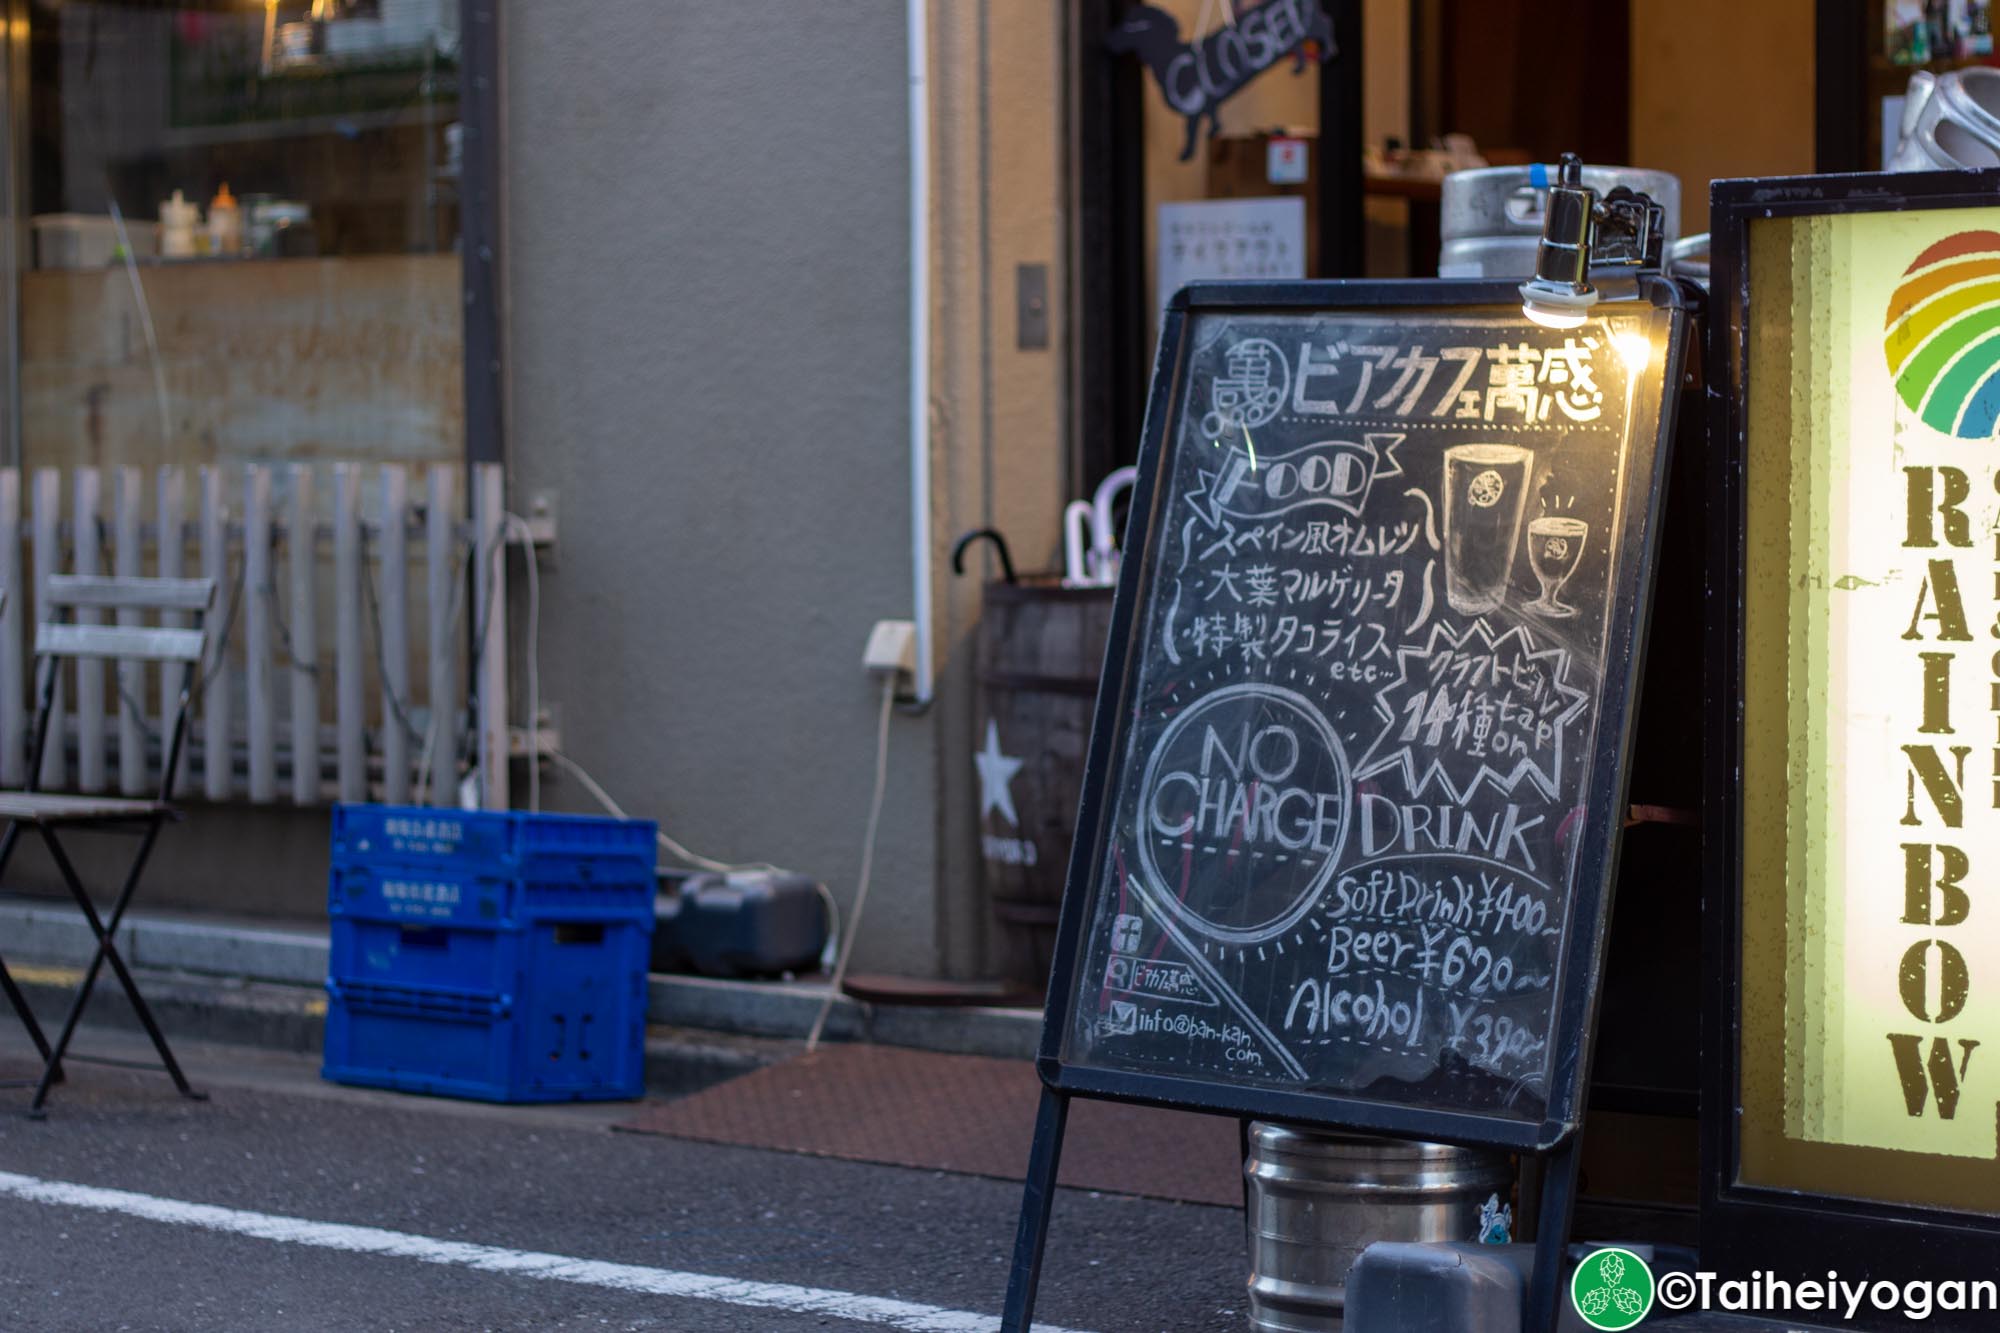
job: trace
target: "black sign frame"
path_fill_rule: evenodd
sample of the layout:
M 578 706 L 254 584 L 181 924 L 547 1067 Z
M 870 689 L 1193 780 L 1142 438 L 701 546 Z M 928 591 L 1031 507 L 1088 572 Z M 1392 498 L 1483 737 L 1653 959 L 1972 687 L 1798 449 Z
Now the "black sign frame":
M 1620 661 L 1609 642 L 1590 772 L 1612 799 L 1590 802 L 1570 893 L 1551 1040 L 1556 1052 L 1544 1118 L 1538 1122 L 1066 1063 L 1062 1047 L 1072 1024 L 1085 933 L 1120 764 L 1114 752 L 1142 648 L 1134 640 L 1169 485 L 1162 464 L 1173 437 L 1190 354 L 1191 316 L 1204 313 L 1261 314 L 1411 307 L 1453 308 L 1519 305 L 1518 285 L 1509 281 L 1363 280 L 1192 284 L 1172 298 L 1162 323 L 1118 585 L 1059 924 L 1037 1067 L 1044 1089 L 1028 1171 L 1003 1330 L 1025 1330 L 1032 1316 L 1069 1098 L 1078 1096 L 1237 1117 L 1547 1155 L 1528 1328 L 1552 1327 L 1558 1303 L 1560 1259 L 1574 1201 L 1577 1143 L 1586 1092 L 1609 913 L 1625 814 L 1629 762 L 1680 392 L 1693 350 L 1692 319 L 1700 293 L 1655 273 L 1606 284 L 1607 297 L 1642 302 L 1671 316 L 1659 369 L 1662 387 L 1654 436 L 1631 439 L 1633 519 L 1620 534 L 1619 574 L 1608 595 L 1631 602 L 1630 637 Z
M 1704 1083 L 1702 1088 L 1700 1221 L 1704 1264 L 1728 1278 L 1762 1270 L 1802 1277 L 1832 1268 L 1851 1279 L 1957 1278 L 1989 1273 L 2000 1256 L 2000 1218 L 1743 1183 L 1737 1178 L 1740 1159 L 1743 834 L 1741 788 L 1744 749 L 1745 623 L 1750 305 L 1749 228 L 1752 220 L 2000 205 L 2000 169 L 1721 180 L 1712 183 L 1713 315 L 1709 327 L 1711 473 L 1708 481 L 1709 549 L 1707 553 L 1703 826 Z M 1903 1317 L 1864 1310 L 1852 1324 L 1861 1328 L 1906 1328 Z M 1989 1311 L 1983 1323 L 1956 1323 L 1934 1312 L 1934 1328 L 1989 1327 Z
M 1550 1037 L 1559 1051 L 1545 1120 L 1538 1126 L 1491 1116 L 1433 1111 L 1321 1094 L 1247 1088 L 1068 1064 L 1061 1055 L 1072 1014 L 1090 878 L 1096 874 L 1119 762 L 1112 750 L 1136 662 L 1133 634 L 1143 598 L 1145 571 L 1157 534 L 1161 462 L 1177 423 L 1176 406 L 1185 367 L 1190 316 L 1199 312 L 1276 313 L 1290 310 L 1489 306 L 1519 303 L 1515 283 L 1362 281 L 1190 285 L 1171 304 L 1164 324 L 1147 418 L 1122 567 L 1088 757 L 1037 1065 L 1045 1085 L 1063 1092 L 1239 1116 L 1529 1152 L 1548 1152 L 1575 1131 L 1587 1078 L 1587 1050 L 1622 818 L 1628 753 L 1651 589 L 1651 574 L 1673 428 L 1672 394 L 1663 395 L 1660 430 L 1652 441 L 1632 441 L 1633 451 L 1647 451 L 1628 484 L 1647 506 L 1644 521 L 1628 525 L 1617 593 L 1635 590 L 1642 601 L 1634 620 L 1634 642 L 1615 678 L 1608 671 L 1591 772 L 1615 783 L 1615 800 L 1593 802 L 1586 820 L 1560 978 L 1557 1023 Z M 1658 278 L 1646 280 L 1639 295 L 1657 308 L 1685 314 L 1680 288 Z M 1686 350 L 1685 319 L 1677 319 L 1665 356 L 1666 384 L 1678 384 Z

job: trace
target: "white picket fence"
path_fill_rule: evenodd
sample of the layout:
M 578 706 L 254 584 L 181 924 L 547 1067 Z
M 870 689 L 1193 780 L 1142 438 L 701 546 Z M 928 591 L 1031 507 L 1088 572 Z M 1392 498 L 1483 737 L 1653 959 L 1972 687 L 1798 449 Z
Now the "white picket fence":
M 26 775 L 32 695 L 31 623 L 41 613 L 40 580 L 55 573 L 209 577 L 218 588 L 177 793 L 218 801 L 319 805 L 330 800 L 457 805 L 463 752 L 477 768 L 482 806 L 507 807 L 505 524 L 500 466 L 428 467 L 417 495 L 403 465 L 292 465 L 36 470 L 26 480 L 17 469 L 0 469 L 0 783 L 19 787 Z M 78 661 L 63 680 L 40 781 L 43 789 L 140 795 L 155 791 L 178 684 L 147 663 Z M 469 737 L 463 715 L 469 651 L 477 678 Z M 118 612 L 120 623 L 144 624 L 138 612 Z

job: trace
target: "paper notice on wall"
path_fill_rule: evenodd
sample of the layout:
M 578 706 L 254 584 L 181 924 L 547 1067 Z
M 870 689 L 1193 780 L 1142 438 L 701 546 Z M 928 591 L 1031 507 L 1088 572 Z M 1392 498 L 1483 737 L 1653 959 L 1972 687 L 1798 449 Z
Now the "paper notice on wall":
M 1293 196 L 1160 204 L 1158 215 L 1158 260 L 1156 268 L 1156 307 L 1161 309 L 1181 286 L 1200 280 L 1275 280 L 1305 278 L 1305 211 L 1303 197 Z

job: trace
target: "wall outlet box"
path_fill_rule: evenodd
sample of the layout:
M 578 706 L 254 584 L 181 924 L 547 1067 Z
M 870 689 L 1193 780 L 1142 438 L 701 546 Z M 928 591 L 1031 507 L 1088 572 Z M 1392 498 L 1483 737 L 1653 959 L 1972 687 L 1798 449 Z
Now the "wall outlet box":
M 914 677 L 915 659 L 915 626 L 911 620 L 882 620 L 873 625 L 864 653 L 864 668 L 871 673 L 895 675 L 901 684 Z

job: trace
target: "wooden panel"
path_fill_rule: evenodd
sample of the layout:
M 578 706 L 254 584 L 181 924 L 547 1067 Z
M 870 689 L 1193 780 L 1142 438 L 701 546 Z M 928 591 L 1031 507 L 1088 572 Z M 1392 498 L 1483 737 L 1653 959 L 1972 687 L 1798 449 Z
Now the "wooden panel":
M 1674 172 L 1682 181 L 1681 235 L 1708 231 L 1708 181 L 1721 178 L 1814 171 L 1814 9 L 1809 0 L 1769 0 L 1753 5 L 1704 0 L 1635 0 L 1632 9 L 1631 143 L 1633 164 Z
M 1447 0 L 1435 14 L 1442 31 L 1426 35 L 1441 47 L 1440 133 L 1471 133 L 1483 149 L 1512 147 L 1526 150 L 1533 160 L 1551 161 L 1563 151 L 1577 151 L 1590 163 L 1621 164 L 1630 160 L 1628 88 L 1632 47 L 1630 8 L 1623 0 Z M 1718 17 L 1719 27 L 1689 31 L 1728 32 L 1734 25 Z M 1810 26 L 1803 39 L 1810 52 Z M 1639 158 L 1637 165 L 1662 165 Z
M 335 457 L 357 461 L 457 461 L 463 448 L 460 264 L 455 254 L 146 264 L 140 270 L 159 346 L 165 385 L 165 427 L 144 325 L 125 270 L 33 270 L 22 275 L 24 456 L 39 465 L 196 463 L 273 457 Z

